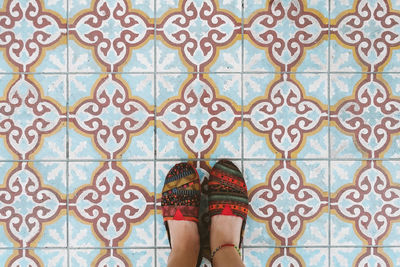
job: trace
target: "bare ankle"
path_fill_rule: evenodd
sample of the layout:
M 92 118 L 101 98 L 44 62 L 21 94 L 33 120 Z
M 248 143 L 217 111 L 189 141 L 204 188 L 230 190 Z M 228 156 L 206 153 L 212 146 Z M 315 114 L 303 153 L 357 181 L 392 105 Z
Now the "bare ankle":
M 180 253 L 184 253 L 188 251 L 192 251 L 199 252 L 200 248 L 200 237 L 198 231 L 198 227 L 196 223 L 187 221 L 168 221 L 171 238 L 171 246 L 172 250 Z
M 225 244 L 232 244 L 236 246 L 239 246 L 242 221 L 241 217 L 232 216 L 218 215 L 212 217 L 210 233 L 210 244 L 212 251 L 219 246 Z

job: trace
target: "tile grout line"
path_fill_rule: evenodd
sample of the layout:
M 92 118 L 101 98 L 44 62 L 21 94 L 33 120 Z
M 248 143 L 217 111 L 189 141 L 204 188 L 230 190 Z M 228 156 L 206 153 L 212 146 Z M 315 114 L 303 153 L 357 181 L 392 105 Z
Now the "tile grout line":
M 154 214 L 153 218 L 154 226 L 154 266 L 157 267 L 157 259 L 158 261 L 157 254 L 157 44 L 156 40 L 157 34 L 157 0 L 154 0 L 153 5 L 154 3 L 154 26 L 153 43 L 154 41 L 153 54 L 153 66 L 154 70 L 153 77 L 153 90 L 154 112 L 154 126 L 153 147 L 154 151 L 153 158 L 153 178 L 154 186 L 153 184 L 154 196 Z
M 67 32 L 66 41 L 67 45 L 66 60 L 66 66 L 67 70 L 66 75 L 66 161 L 66 217 L 66 232 L 67 252 L 67 267 L 71 266 L 70 265 L 70 255 L 69 232 L 69 177 L 69 121 L 69 97 L 70 93 L 69 82 L 69 4 L 70 0 L 66 0 L 66 16 L 67 22 L 66 20 Z
M 241 78 L 241 168 L 243 176 L 246 180 L 245 174 L 244 176 L 245 171 L 244 166 L 244 131 L 243 108 L 244 100 L 243 102 L 244 90 L 244 73 L 243 75 L 244 69 L 244 10 L 245 0 L 241 0 L 241 74 L 240 72 Z M 242 259 L 244 263 L 245 257 L 245 253 L 243 245 L 242 246 Z
M 286 246 L 264 245 L 247 245 L 242 248 L 249 249 L 277 248 L 304 248 L 308 249 L 321 248 L 330 248 L 328 247 L 335 248 L 381 248 L 386 249 L 384 248 L 400 249 L 400 245 L 330 245 L 332 246 L 325 245 L 298 245 Z M 99 247 L 83 247 L 76 246 L 78 247 L 69 247 L 70 250 L 86 250 L 119 249 L 147 250 L 153 250 L 157 248 L 154 246 L 126 246 L 118 247 L 120 246 L 103 247 L 99 246 Z M 55 246 L 51 247 L 0 247 L 0 251 L 5 250 L 58 250 L 65 249 L 68 247 L 62 246 Z M 157 249 L 162 250 L 168 250 L 171 248 L 168 246 L 158 246 Z
M 331 47 L 331 0 L 328 0 L 328 60 L 327 85 L 328 111 L 327 109 L 328 115 L 328 171 L 328 267 L 331 267 L 331 137 L 330 126 L 331 112 L 330 114 L 331 104 L 330 100 L 331 92 L 330 82 L 331 76 L 330 77 Z
M 268 161 L 327 161 L 329 160 L 333 162 L 350 161 L 383 161 L 381 162 L 390 161 L 400 161 L 400 158 L 330 158 L 332 159 L 326 158 L 243 158 L 243 161 L 247 162 Z M 24 160 L 0 160 L 0 163 L 7 162 L 12 162 L 10 163 L 19 162 L 29 162 L 33 163 L 38 162 L 69 162 L 67 163 L 76 162 L 80 162 L 84 161 L 91 162 L 151 162 L 155 159 L 144 158 L 126 159 L 103 159 L 105 158 L 93 159 L 77 158 L 75 159 L 54 159 Z M 157 161 L 169 162 L 172 161 L 186 161 L 190 160 L 199 161 L 215 161 L 221 158 L 162 158 L 158 158 Z M 236 161 L 241 160 L 241 157 L 233 158 L 226 157 L 224 158 L 232 161 Z
M 286 71 L 243 71 L 243 73 L 248 74 L 326 74 L 326 71 L 294 71 L 296 72 Z M 147 71 L 127 72 L 100 72 L 69 72 L 68 75 L 86 75 L 90 74 L 95 75 L 105 75 L 114 74 L 118 75 L 129 74 L 135 75 L 148 74 L 154 74 L 154 72 Z M 241 74 L 241 71 L 235 71 L 227 72 L 229 71 L 213 72 L 188 72 L 190 71 L 175 72 L 161 71 L 156 73 L 161 75 L 178 74 Z M 23 75 L 39 75 L 43 74 L 50 75 L 66 75 L 68 72 L 0 72 L 0 75 L 16 75 L 14 74 Z M 382 74 L 389 74 L 400 75 L 400 72 L 393 71 L 383 72 L 374 72 L 356 71 L 352 72 L 336 71 L 331 71 L 330 74 Z

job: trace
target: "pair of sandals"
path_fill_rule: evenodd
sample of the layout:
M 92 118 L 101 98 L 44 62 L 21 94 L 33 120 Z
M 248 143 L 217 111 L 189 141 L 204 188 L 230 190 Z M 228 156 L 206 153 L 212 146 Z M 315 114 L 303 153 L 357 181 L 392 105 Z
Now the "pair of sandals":
M 242 245 L 244 231 L 248 210 L 248 202 L 247 187 L 241 172 L 231 161 L 225 160 L 220 160 L 215 165 L 211 171 L 208 183 L 208 210 L 210 218 L 216 215 L 220 215 L 237 216 L 243 219 L 240 236 L 239 248 Z M 201 195 L 201 187 L 198 173 L 196 169 L 191 165 L 187 163 L 179 163 L 174 166 L 166 176 L 162 193 L 161 203 L 164 222 L 170 242 L 170 235 L 167 220 L 181 220 L 192 221 L 198 224 L 199 211 Z M 232 245 L 230 244 L 221 244 L 221 246 Z

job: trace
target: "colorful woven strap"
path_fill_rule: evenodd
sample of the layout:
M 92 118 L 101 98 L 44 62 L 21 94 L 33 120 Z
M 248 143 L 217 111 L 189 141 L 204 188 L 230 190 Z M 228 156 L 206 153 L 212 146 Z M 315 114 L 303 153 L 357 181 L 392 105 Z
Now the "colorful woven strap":
M 221 245 L 214 250 L 211 254 L 211 262 L 212 262 L 215 255 L 218 251 L 225 247 L 231 247 L 235 248 L 235 249 L 238 253 L 241 258 L 241 253 L 239 248 L 236 245 L 232 244 L 224 244 L 222 245 Z

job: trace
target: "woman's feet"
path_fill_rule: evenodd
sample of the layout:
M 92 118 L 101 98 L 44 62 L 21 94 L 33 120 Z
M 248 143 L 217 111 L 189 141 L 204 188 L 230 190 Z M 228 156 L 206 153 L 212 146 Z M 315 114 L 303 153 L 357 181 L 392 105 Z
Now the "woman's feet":
M 241 172 L 231 161 L 221 160 L 215 164 L 211 172 L 208 186 L 209 190 L 210 237 L 210 243 L 213 259 L 213 265 L 218 267 L 225 266 L 233 267 L 244 266 L 241 260 L 239 248 L 241 244 L 247 215 L 248 205 L 247 188 Z M 171 253 L 168 260 L 168 266 L 196 266 L 200 245 L 200 238 L 198 230 L 198 219 L 200 200 L 200 183 L 198 174 L 194 167 L 186 163 L 181 163 L 174 166 L 167 175 L 163 189 L 161 203 L 163 216 L 171 248 Z
M 232 244 L 239 247 L 240 237 L 243 220 L 242 218 L 235 216 L 220 215 L 216 215 L 211 218 L 210 235 L 210 247 L 212 252 L 219 246 L 223 244 Z
M 200 238 L 197 223 L 191 221 L 177 220 L 171 220 L 167 221 L 170 234 L 171 252 L 168 259 L 168 266 L 186 266 L 196 266 L 200 249 Z
M 198 227 L 196 223 L 191 221 L 183 221 L 169 220 L 168 223 L 170 234 L 171 247 L 177 251 L 184 251 L 188 249 L 188 248 L 192 249 L 199 250 L 200 246 L 200 235 L 199 237 Z
M 200 201 L 200 183 L 198 173 L 194 167 L 187 163 L 179 163 L 172 168 L 166 176 L 162 193 L 161 205 L 163 217 L 171 248 L 171 252 L 168 261 L 168 266 L 195 266 L 197 262 L 200 245 L 200 238 L 198 230 L 198 220 Z
M 209 203 L 209 213 L 211 218 L 210 231 L 210 244 L 212 260 L 215 266 L 243 266 L 240 255 L 239 247 L 241 246 L 248 209 L 248 203 L 247 188 L 241 172 L 231 161 L 225 160 L 220 160 L 215 165 L 211 171 L 208 187 L 209 193 L 208 201 Z M 228 264 L 223 259 L 228 257 L 229 259 Z

